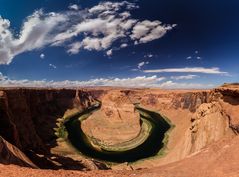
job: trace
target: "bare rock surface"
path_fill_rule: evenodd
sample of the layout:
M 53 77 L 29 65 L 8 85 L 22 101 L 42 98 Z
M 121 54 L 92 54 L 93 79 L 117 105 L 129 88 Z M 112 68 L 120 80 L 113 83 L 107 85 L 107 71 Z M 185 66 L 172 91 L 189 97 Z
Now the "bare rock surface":
M 116 91 L 112 90 L 105 94 L 101 99 L 102 105 L 100 109 L 92 114 L 88 119 L 83 122 L 82 127 L 85 133 L 98 139 L 102 141 L 107 144 L 112 145 L 123 142 L 127 141 L 136 137 L 140 130 L 139 117 L 139 113 L 135 109 L 135 107 L 131 101 L 124 93 L 117 90 Z

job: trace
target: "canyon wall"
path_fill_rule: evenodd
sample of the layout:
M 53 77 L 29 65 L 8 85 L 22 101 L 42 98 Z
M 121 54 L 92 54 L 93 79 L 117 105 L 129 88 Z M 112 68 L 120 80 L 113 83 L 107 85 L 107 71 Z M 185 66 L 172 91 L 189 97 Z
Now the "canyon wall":
M 133 111 L 129 104 L 140 103 L 141 106 L 151 110 L 158 111 L 170 119 L 175 126 L 170 135 L 166 151 L 166 155 L 158 159 L 150 159 L 138 164 L 133 168 L 139 168 L 152 166 L 156 166 L 180 160 L 191 154 L 195 153 L 214 142 L 222 138 L 233 136 L 239 132 L 239 119 L 238 117 L 239 93 L 237 89 L 225 88 L 203 91 L 185 91 L 150 89 L 122 89 L 118 88 L 82 89 L 6 89 L 0 89 L 0 134 L 4 139 L 18 148 L 30 158 L 34 163 L 41 161 L 41 163 L 37 163 L 38 166 L 42 164 L 55 166 L 45 159 L 51 158 L 50 149 L 56 145 L 56 138 L 54 130 L 58 118 L 62 117 L 67 110 L 72 108 L 83 109 L 95 103 L 96 100 L 100 100 L 104 104 L 101 111 L 105 116 L 103 123 L 96 124 L 103 120 L 90 119 L 85 123 L 83 128 L 87 132 L 95 134 L 98 132 L 98 135 L 110 142 L 111 136 L 106 136 L 99 133 L 100 130 L 109 130 L 113 121 L 114 129 L 118 135 L 122 134 L 122 139 L 130 137 L 134 135 L 139 131 L 138 118 L 134 113 L 127 113 L 128 117 L 121 116 L 121 108 L 127 111 Z M 118 107 L 113 105 L 114 110 L 118 111 L 117 115 L 111 112 L 112 103 L 120 103 Z M 40 154 L 45 157 L 41 159 L 36 154 Z M 112 114 L 119 116 L 110 117 L 106 115 Z M 121 131 L 126 133 L 128 128 L 129 132 L 126 136 Z M 117 125 L 121 125 L 119 129 L 117 129 Z M 101 129 L 95 130 L 102 125 Z
M 74 107 L 78 109 L 84 109 L 92 104 L 95 100 L 88 93 L 81 90 L 51 89 L 2 89 L 0 92 L 0 135 L 4 138 L 9 142 L 14 145 L 29 156 L 37 161 L 39 160 L 35 154 L 41 154 L 46 157 L 50 152 L 50 148 L 54 146 L 56 138 L 54 130 L 56 127 L 56 120 L 64 115 L 65 111 Z
M 160 112 L 171 120 L 175 127 L 170 134 L 165 155 L 161 158 L 147 159 L 142 163 L 138 163 L 134 168 L 147 168 L 150 166 L 158 166 L 181 160 L 188 156 L 197 153 L 211 144 L 221 139 L 234 137 L 238 133 L 239 117 L 238 113 L 239 107 L 239 100 L 238 89 L 220 87 L 216 89 L 203 91 L 193 90 L 183 91 L 172 90 L 170 91 L 153 89 L 141 90 L 131 90 L 125 91 L 126 95 L 135 103 L 140 103 L 143 107 Z

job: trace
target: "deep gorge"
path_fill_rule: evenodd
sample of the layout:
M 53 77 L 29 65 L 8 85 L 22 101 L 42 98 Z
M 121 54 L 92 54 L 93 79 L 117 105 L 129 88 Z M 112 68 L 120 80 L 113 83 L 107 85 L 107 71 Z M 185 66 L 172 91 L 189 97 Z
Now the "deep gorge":
M 82 170 L 105 169 L 103 161 L 122 162 L 133 162 L 139 159 L 145 159 L 139 163 L 129 165 L 134 169 L 143 168 L 149 168 L 151 163 L 162 165 L 180 160 L 193 153 L 198 152 L 206 146 L 221 139 L 238 134 L 237 112 L 239 103 L 238 100 L 239 94 L 237 89 L 219 88 L 208 91 L 168 91 L 140 89 L 65 89 L 3 88 L 0 92 L 0 135 L 4 140 L 0 142 L 5 150 L 1 152 L 2 161 L 6 164 L 12 163 L 23 166 L 29 166 L 47 169 L 71 169 Z M 84 129 L 89 137 L 98 139 L 104 138 L 103 142 L 93 143 L 97 151 L 83 151 L 87 158 L 79 154 L 79 159 L 76 154 L 68 155 L 72 150 L 66 148 L 65 144 L 62 145 L 55 133 L 58 126 L 59 121 L 64 115 L 69 110 L 75 109 L 79 111 L 83 111 L 96 104 L 97 100 L 101 101 L 102 105 L 100 115 L 106 116 L 103 118 L 97 116 L 85 119 L 81 125 Z M 143 136 L 138 139 L 143 140 L 147 137 L 146 145 L 136 142 L 136 146 L 131 146 L 131 143 L 127 144 L 119 144 L 119 142 L 123 142 L 131 140 L 139 134 L 144 120 L 149 118 L 143 114 L 150 114 L 153 120 L 166 120 L 167 116 L 176 127 L 170 131 L 170 136 L 166 135 L 167 145 L 165 149 L 163 133 L 155 129 L 157 136 Z M 81 141 L 74 141 L 75 134 L 71 132 L 76 125 L 77 135 L 80 127 L 79 115 L 77 115 L 74 124 L 66 124 L 71 142 L 76 146 Z M 110 152 L 118 147 L 111 144 L 103 143 L 118 137 L 122 138 L 114 142 L 119 147 L 119 152 Z M 141 107 L 146 109 L 140 111 L 141 116 L 138 118 L 139 109 L 134 112 L 134 103 L 139 103 Z M 135 150 L 140 153 L 132 153 L 132 149 L 137 147 L 143 147 Z M 118 166 L 111 168 L 128 168 L 128 165 Z M 55 151 L 51 150 L 57 147 L 62 147 Z M 159 118 L 161 115 L 165 115 L 164 119 Z M 171 127 L 165 126 L 165 130 Z M 21 158 L 16 154 L 22 154 Z M 13 145 L 16 148 L 9 148 Z M 164 125 L 161 121 L 159 125 Z M 156 158 L 147 158 L 154 156 Z M 136 154 L 143 154 L 139 156 Z
M 104 148 L 100 145 L 97 147 L 91 144 L 93 140 L 97 141 L 93 144 L 99 144 L 97 140 L 89 137 L 82 131 L 81 126 L 81 122 L 88 117 L 86 114 L 90 114 L 95 109 L 99 109 L 99 106 L 97 106 L 92 109 L 92 108 L 68 118 L 68 121 L 65 122 L 64 125 L 68 134 L 68 138 L 71 143 L 75 147 L 84 155 L 88 156 L 88 157 L 111 162 L 133 162 L 144 158 L 151 157 L 158 154 L 161 149 L 166 146 L 166 142 L 163 142 L 166 133 L 171 127 L 169 120 L 164 119 L 160 114 L 142 108 L 138 106 L 135 108 L 139 111 L 141 119 L 140 120 L 141 129 L 140 134 L 147 133 L 145 141 L 138 143 L 137 137 L 130 141 L 126 142 L 128 147 L 122 150 L 122 143 L 114 145 L 114 149 L 107 147 L 107 144 Z M 149 123 L 150 128 L 145 130 L 142 129 L 145 128 L 141 125 Z M 144 132 L 148 130 L 150 132 Z

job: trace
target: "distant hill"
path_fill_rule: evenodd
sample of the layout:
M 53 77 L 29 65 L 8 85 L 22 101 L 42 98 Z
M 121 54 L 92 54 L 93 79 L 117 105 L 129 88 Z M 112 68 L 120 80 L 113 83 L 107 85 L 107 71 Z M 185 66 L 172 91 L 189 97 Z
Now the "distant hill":
M 226 87 L 235 88 L 233 87 L 238 88 L 239 87 L 239 83 L 225 83 L 221 86 L 224 87 Z

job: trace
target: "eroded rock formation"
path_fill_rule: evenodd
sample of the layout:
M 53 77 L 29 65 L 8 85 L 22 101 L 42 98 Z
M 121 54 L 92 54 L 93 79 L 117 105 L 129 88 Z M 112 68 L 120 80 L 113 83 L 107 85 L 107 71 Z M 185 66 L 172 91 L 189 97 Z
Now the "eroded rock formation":
M 122 92 L 118 90 L 111 90 L 106 93 L 100 98 L 102 103 L 101 109 L 94 113 L 85 121 L 84 121 L 82 126 L 85 132 L 90 136 L 94 136 L 94 137 L 103 141 L 108 144 L 112 145 L 118 143 L 129 140 L 135 137 L 139 133 L 140 129 L 139 120 L 140 120 L 140 116 L 138 111 L 136 111 L 135 107 L 131 100 Z

